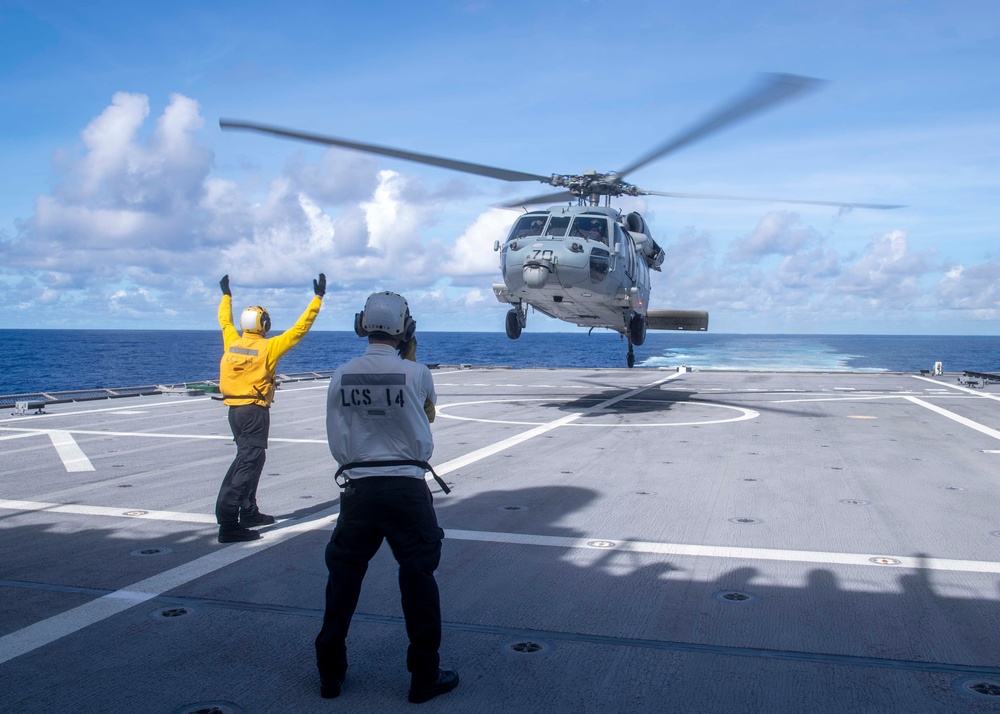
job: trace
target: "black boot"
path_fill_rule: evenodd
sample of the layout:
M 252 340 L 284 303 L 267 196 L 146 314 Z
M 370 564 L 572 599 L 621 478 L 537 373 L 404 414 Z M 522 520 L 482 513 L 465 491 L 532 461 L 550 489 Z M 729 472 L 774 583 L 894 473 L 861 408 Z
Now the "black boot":
M 261 526 L 270 525 L 275 523 L 275 516 L 264 514 L 258 510 L 250 513 L 241 512 L 240 517 L 240 525 L 246 528 Z
M 227 543 L 253 541 L 261 538 L 261 534 L 237 524 L 220 524 L 218 538 L 218 543 Z
M 409 693 L 409 703 L 424 703 L 437 696 L 451 691 L 459 685 L 459 677 L 456 671 L 439 669 L 435 679 L 412 677 Z
M 338 697 L 341 692 L 344 680 L 344 676 L 338 677 L 321 677 L 321 685 L 320 692 L 322 698 L 330 699 Z

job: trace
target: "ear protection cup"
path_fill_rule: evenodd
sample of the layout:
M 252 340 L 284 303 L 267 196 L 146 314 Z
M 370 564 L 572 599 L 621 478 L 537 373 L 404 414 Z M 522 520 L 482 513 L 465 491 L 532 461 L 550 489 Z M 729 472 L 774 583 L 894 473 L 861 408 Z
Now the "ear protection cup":
M 357 335 L 362 338 L 367 337 L 368 333 L 362 326 L 364 317 L 364 311 L 360 312 L 361 313 L 356 313 L 354 323 L 354 330 Z
M 405 298 L 396 293 L 385 291 L 370 295 L 363 310 L 355 315 L 354 330 L 359 337 L 367 337 L 374 333 L 384 334 L 390 336 L 399 341 L 408 341 L 412 339 L 415 333 L 415 322 L 412 318 Z
M 271 326 L 271 321 L 268 313 L 262 306 L 252 306 L 245 309 L 240 316 L 240 329 L 244 331 L 256 332 L 262 335 L 270 330 Z

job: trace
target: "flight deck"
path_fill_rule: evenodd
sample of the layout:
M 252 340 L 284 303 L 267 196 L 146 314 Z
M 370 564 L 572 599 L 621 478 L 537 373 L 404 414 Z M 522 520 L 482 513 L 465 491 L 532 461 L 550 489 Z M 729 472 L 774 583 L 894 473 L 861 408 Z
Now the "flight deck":
M 394 562 L 386 546 L 371 563 L 348 641 L 350 669 L 340 698 L 321 700 L 312 644 L 322 621 L 326 572 L 322 553 L 337 518 L 339 493 L 325 436 L 326 378 L 283 384 L 274 403 L 268 460 L 257 492 L 261 510 L 279 517 L 258 542 L 221 545 L 216 540 L 214 498 L 235 451 L 222 402 L 187 391 L 45 406 L 43 412 L 0 416 L 0 711 L 258 714 L 340 711 L 545 712 L 1000 712 L 1000 385 L 985 380 L 977 387 L 955 374 L 686 371 L 682 370 L 441 368 L 432 370 L 439 399 L 432 464 L 453 489 L 449 496 L 429 481 L 445 538 L 438 577 L 444 622 L 442 664 L 461 673 L 459 689 L 421 705 L 407 704 L 406 640 Z

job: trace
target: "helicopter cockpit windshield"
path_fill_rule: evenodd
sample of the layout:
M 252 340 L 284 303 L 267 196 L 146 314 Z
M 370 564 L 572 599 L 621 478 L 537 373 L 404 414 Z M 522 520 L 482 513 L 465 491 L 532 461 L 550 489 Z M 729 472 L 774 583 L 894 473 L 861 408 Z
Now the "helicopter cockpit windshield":
M 558 217 L 555 216 L 551 217 L 546 231 L 546 235 L 553 236 L 565 236 L 570 221 L 570 217 Z
M 513 240 L 524 237 L 539 236 L 542 234 L 542 229 L 546 220 L 546 215 L 533 215 L 529 214 L 521 217 L 514 226 L 508 240 Z
M 578 237 L 601 242 L 607 245 L 608 241 L 607 220 L 602 218 L 596 218 L 585 216 L 577 216 L 570 231 L 570 237 Z

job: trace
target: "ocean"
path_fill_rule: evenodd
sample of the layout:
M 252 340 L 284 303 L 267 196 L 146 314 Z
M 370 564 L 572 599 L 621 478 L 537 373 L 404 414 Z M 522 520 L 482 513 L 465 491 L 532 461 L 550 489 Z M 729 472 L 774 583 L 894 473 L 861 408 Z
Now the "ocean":
M 918 372 L 942 361 L 945 371 L 1000 371 L 1000 336 L 769 335 L 666 332 L 649 332 L 645 344 L 635 348 L 637 368 L 675 367 L 684 364 L 691 368 L 764 371 L 813 371 Z M 0 356 L 0 395 L 182 383 L 217 379 L 222 346 L 220 331 L 33 330 L 0 330 L 3 350 Z M 625 367 L 626 343 L 615 333 L 597 330 L 589 336 L 584 330 L 574 333 L 525 333 L 514 342 L 503 333 L 470 333 L 436 332 L 418 333 L 418 360 L 425 363 L 534 368 Z M 330 370 L 362 352 L 366 343 L 350 332 L 312 331 L 281 360 L 279 373 L 291 373 Z

